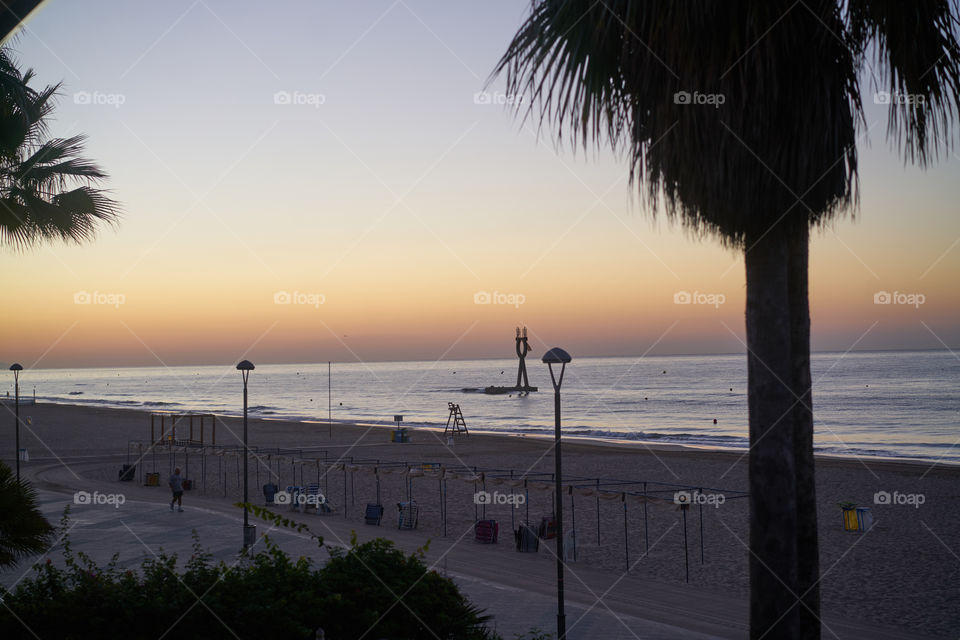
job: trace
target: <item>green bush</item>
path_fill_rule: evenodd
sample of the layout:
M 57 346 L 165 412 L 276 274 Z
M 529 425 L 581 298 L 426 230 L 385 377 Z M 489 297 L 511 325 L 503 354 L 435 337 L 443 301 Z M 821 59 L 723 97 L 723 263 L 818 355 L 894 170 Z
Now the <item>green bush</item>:
M 451 580 L 425 568 L 421 553 L 407 556 L 383 538 L 353 547 L 347 551 L 332 550 L 330 562 L 318 569 L 304 557 L 294 561 L 267 538 L 265 551 L 242 557 L 235 566 L 212 562 L 194 533 L 194 552 L 180 571 L 176 554 L 145 560 L 137 570 L 121 570 L 115 557 L 103 568 L 81 552 L 74 552 L 67 536 L 63 545 L 64 569 L 48 561 L 34 566 L 36 574 L 21 581 L 12 593 L 4 589 L 0 618 L 0 638 L 43 637 L 74 639 L 117 637 L 152 640 L 165 634 L 173 638 L 313 638 L 321 627 L 327 640 L 352 640 L 356 637 L 402 639 L 434 638 L 464 640 L 496 639 L 485 627 L 486 617 L 466 600 Z
M 324 629 L 330 639 L 385 638 L 481 640 L 494 637 L 484 626 L 488 618 L 466 600 L 452 580 L 426 569 L 421 559 L 423 553 L 406 556 L 387 540 L 377 539 L 345 551 L 331 550 L 331 558 L 322 571 L 323 610 L 334 614 L 324 619 Z

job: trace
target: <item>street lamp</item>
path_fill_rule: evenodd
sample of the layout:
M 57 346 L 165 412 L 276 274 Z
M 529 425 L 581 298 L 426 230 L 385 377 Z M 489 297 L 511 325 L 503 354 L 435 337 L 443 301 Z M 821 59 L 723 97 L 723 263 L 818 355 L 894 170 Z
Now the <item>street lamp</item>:
M 248 382 L 249 372 L 256 368 L 249 360 L 243 360 L 235 367 L 241 371 L 243 382 L 243 441 L 244 447 L 243 470 L 244 521 L 243 526 L 243 545 L 245 549 L 254 545 L 256 526 L 248 523 L 248 506 L 249 502 L 248 493 L 248 457 L 249 453 L 248 446 Z
M 14 372 L 15 380 L 15 400 L 16 434 L 15 438 L 16 468 L 16 472 L 17 482 L 20 483 L 20 429 L 19 406 L 19 384 L 18 379 L 19 373 L 24 368 L 18 363 L 14 363 L 8 368 Z
M 558 602 L 557 625 L 557 640 L 565 640 L 566 628 L 564 606 L 564 552 L 562 502 L 562 468 L 561 445 L 561 410 L 560 391 L 566 364 L 572 361 L 571 357 L 563 348 L 555 347 L 543 354 L 542 361 L 548 365 L 555 393 L 555 505 L 557 548 L 557 592 Z M 552 364 L 562 364 L 559 379 L 555 377 Z

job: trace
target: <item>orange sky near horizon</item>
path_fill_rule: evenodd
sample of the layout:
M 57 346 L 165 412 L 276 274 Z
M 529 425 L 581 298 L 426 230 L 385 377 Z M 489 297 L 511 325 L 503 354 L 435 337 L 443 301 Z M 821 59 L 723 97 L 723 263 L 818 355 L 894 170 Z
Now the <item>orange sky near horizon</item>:
M 523 14 L 508 2 L 459 9 L 350 7 L 304 5 L 304 17 L 265 28 L 245 3 L 216 4 L 204 10 L 175 2 L 137 8 L 111 0 L 88 7 L 48 2 L 15 46 L 24 66 L 36 67 L 41 83 L 66 82 L 51 131 L 58 136 L 89 133 L 87 153 L 111 173 L 108 186 L 125 208 L 124 220 L 88 246 L 43 246 L 24 253 L 0 249 L 4 302 L 0 323 L 0 362 L 20 361 L 27 368 L 231 363 L 245 357 L 261 363 L 513 357 L 513 327 L 526 324 L 537 352 L 559 344 L 576 356 L 743 352 L 744 275 L 741 255 L 652 218 L 626 181 L 626 164 L 604 149 L 574 155 L 497 105 L 473 101 Z M 869 136 L 860 149 L 861 201 L 856 220 L 845 218 L 814 234 L 810 255 L 814 350 L 960 348 L 960 180 L 960 156 L 950 152 L 925 171 L 903 164 L 884 138 L 886 110 L 866 103 Z M 323 94 L 323 105 L 279 105 L 272 100 L 277 89 Z M 121 106 L 77 103 L 76 91 L 124 97 Z M 898 294 L 889 304 L 874 304 L 879 292 Z M 482 305 L 474 297 L 485 292 L 496 298 Z M 290 305 L 274 300 L 286 291 Z M 104 39 L 104 50 L 87 46 Z

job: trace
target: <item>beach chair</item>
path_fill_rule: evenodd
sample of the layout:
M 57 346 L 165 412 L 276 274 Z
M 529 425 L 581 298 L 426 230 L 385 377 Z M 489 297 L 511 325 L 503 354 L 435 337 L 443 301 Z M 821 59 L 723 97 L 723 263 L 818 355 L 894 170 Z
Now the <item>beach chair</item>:
M 416 529 L 418 520 L 418 507 L 415 501 L 398 503 L 398 529 Z
M 303 491 L 303 486 L 288 485 L 285 491 L 290 497 L 291 511 L 301 511 L 301 500 L 300 496 Z
M 540 539 L 536 531 L 530 526 L 526 524 L 522 524 L 514 533 L 516 546 L 518 552 L 529 553 L 534 553 L 538 552 L 539 544 Z
M 496 544 L 498 540 L 499 526 L 497 520 L 487 519 L 489 520 L 478 520 L 475 524 L 475 541 L 484 544 Z
M 553 539 L 556 537 L 556 519 L 552 516 L 544 516 L 541 521 L 538 533 L 539 538 L 544 540 Z
M 380 526 L 384 510 L 383 506 L 379 504 L 368 503 L 366 506 L 365 517 L 365 523 L 369 525 L 375 525 Z
M 305 489 L 304 495 L 303 512 L 306 513 L 308 508 L 314 508 L 318 515 L 322 514 L 325 506 L 325 498 L 321 492 L 319 483 L 310 483 Z M 326 511 L 329 512 L 329 506 Z

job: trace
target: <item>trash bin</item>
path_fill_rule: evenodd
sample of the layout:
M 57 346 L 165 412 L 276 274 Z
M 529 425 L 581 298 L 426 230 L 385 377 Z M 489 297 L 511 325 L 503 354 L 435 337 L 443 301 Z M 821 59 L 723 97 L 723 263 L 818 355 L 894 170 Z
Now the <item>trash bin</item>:
M 135 476 L 136 465 L 124 464 L 119 472 L 119 481 L 132 481 Z
M 263 491 L 265 498 L 266 504 L 270 505 L 275 504 L 275 495 L 280 491 L 277 485 L 273 483 L 268 483 L 263 486 Z
M 851 506 L 852 507 L 842 507 L 842 512 L 844 531 L 853 532 L 858 531 L 858 524 L 856 508 Z
M 158 473 L 147 473 L 145 479 L 145 486 L 159 486 L 159 482 L 160 474 Z
M 873 524 L 873 519 L 871 507 L 856 507 L 856 518 L 859 531 L 866 532 L 872 528 Z
M 404 443 L 409 441 L 406 428 L 401 428 L 392 430 L 392 436 L 391 441 L 397 443 Z

